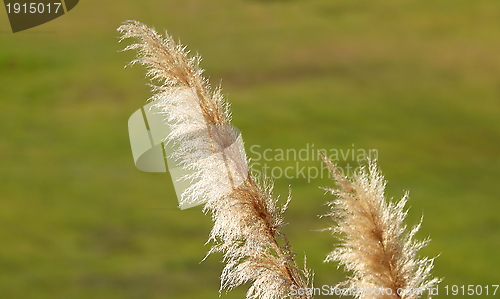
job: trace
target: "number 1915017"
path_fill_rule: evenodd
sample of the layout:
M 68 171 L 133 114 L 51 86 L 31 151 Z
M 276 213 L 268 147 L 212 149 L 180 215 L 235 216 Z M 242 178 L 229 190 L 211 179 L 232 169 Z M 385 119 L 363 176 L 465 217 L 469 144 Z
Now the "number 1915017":
M 464 295 L 474 296 L 487 295 L 496 295 L 499 285 L 462 285 L 461 286 L 457 285 L 447 285 L 444 287 L 446 295 L 450 295 L 454 296 L 459 295 L 465 296 Z
M 46 3 L 48 4 L 40 3 L 12 3 L 14 4 L 8 3 L 6 6 L 8 14 L 14 13 L 15 14 L 25 14 L 48 13 L 53 13 L 57 14 L 63 4 L 59 3 Z

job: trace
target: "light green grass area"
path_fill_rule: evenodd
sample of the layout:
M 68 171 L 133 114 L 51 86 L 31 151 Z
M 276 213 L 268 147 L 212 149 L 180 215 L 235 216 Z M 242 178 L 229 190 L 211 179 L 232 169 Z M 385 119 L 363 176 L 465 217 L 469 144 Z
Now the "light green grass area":
M 500 2 L 496 0 L 461 1 L 457 0 L 335 0 L 288 1 L 240 0 L 101 1 L 83 0 L 68 14 L 36 28 L 12 35 L 5 11 L 0 13 L 0 245 L 0 298 L 81 299 L 218 298 L 219 276 L 223 266 L 217 254 L 200 263 L 209 247 L 205 245 L 212 221 L 199 207 L 183 211 L 176 209 L 177 201 L 169 174 L 143 173 L 133 165 L 127 130 L 127 118 L 145 103 L 150 94 L 142 67 L 122 68 L 135 54 L 117 52 L 130 42 L 118 43 L 116 28 L 125 20 L 134 19 L 167 31 L 203 57 L 202 66 L 214 85 L 220 82 L 232 106 L 233 122 L 242 132 L 249 157 L 270 167 L 295 167 L 296 161 L 258 161 L 249 148 L 255 144 L 264 149 L 303 149 L 309 144 L 322 149 L 378 149 L 380 166 L 388 181 L 387 197 L 400 198 L 407 189 L 410 193 L 408 224 L 415 225 L 425 215 L 419 238 L 432 237 L 430 245 L 421 254 L 436 257 L 435 276 L 444 277 L 438 298 L 446 298 L 444 285 L 500 285 L 500 190 Z M 346 276 L 335 264 L 321 263 L 336 241 L 326 232 L 316 231 L 333 223 L 330 219 L 316 217 L 329 211 L 324 203 L 333 198 L 318 187 L 333 185 L 326 177 L 309 180 L 302 178 L 276 178 L 275 195 L 285 199 L 291 184 L 293 199 L 286 217 L 288 224 L 284 229 L 301 264 L 305 253 L 309 267 L 315 271 L 315 286 L 334 285 Z M 243 298 L 247 288 L 241 287 L 220 298 Z M 300 167 L 321 167 L 318 161 L 299 162 Z M 347 158 L 340 166 L 357 166 L 357 162 Z

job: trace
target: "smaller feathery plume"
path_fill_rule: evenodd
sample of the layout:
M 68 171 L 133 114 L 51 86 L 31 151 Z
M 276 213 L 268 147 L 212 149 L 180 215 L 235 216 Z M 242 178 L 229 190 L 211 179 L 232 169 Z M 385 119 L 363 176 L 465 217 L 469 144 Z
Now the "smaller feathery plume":
M 321 153 L 323 160 L 328 167 L 339 189 L 325 189 L 336 196 L 335 200 L 329 203 L 332 212 L 324 216 L 331 216 L 337 224 L 329 228 L 340 241 L 339 246 L 327 256 L 325 262 L 336 261 L 354 275 L 337 286 L 348 288 L 356 298 L 365 299 L 399 298 L 410 299 L 420 298 L 423 293 L 439 283 L 440 279 L 430 277 L 434 259 L 417 257 L 418 251 L 430 241 L 415 241 L 414 236 L 419 229 L 421 223 L 409 231 L 404 223 L 407 213 L 404 209 L 408 197 L 407 193 L 398 203 L 387 202 L 384 194 L 386 182 L 377 166 L 375 161 L 369 160 L 368 169 L 364 166 L 351 180 L 345 177 L 325 154 Z
M 134 37 L 138 42 L 125 48 L 138 50 L 137 58 L 132 63 L 140 63 L 148 68 L 147 74 L 153 81 L 159 81 L 161 85 L 152 87 L 154 94 L 151 99 L 164 115 L 166 124 L 170 127 L 171 133 L 165 138 L 165 142 L 175 145 L 171 158 L 175 159 L 183 168 L 192 172 L 182 178 L 192 184 L 181 194 L 181 202 L 188 204 L 194 202 L 205 201 L 204 212 L 211 212 L 214 223 L 208 241 L 216 243 L 208 253 L 222 252 L 225 266 L 221 275 L 221 289 L 229 290 L 242 284 L 251 282 L 246 298 L 276 299 L 291 298 L 309 299 L 309 295 L 291 295 L 292 286 L 304 290 L 309 284 L 309 272 L 298 268 L 286 237 L 280 230 L 284 223 L 283 216 L 287 203 L 280 209 L 271 193 L 271 188 L 259 183 L 249 171 L 248 162 L 239 133 L 230 123 L 229 105 L 223 98 L 219 88 L 212 92 L 199 67 L 200 56 L 189 58 L 188 53 L 182 45 L 176 44 L 168 33 L 164 39 L 153 30 L 136 21 L 128 21 L 117 29 L 122 33 L 121 40 Z

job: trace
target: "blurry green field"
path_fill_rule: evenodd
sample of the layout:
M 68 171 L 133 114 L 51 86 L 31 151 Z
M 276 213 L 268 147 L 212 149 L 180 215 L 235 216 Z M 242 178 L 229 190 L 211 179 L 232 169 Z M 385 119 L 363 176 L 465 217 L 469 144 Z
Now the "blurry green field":
M 116 28 L 125 20 L 135 19 L 169 32 L 204 58 L 202 65 L 214 85 L 221 81 L 233 110 L 233 124 L 242 131 L 247 150 L 254 144 L 263 149 L 303 149 L 308 143 L 324 149 L 378 149 L 380 165 L 388 181 L 388 197 L 398 198 L 410 190 L 409 226 L 416 224 L 423 213 L 425 217 L 419 238 L 432 237 L 432 241 L 421 254 L 437 256 L 435 274 L 444 278 L 438 298 L 445 298 L 444 285 L 500 285 L 500 190 L 500 2 L 496 0 L 459 1 L 455 0 L 358 0 L 266 1 L 262 0 L 114 1 L 87 0 L 63 17 L 27 31 L 11 34 L 6 13 L 0 13 L 0 298 L 142 299 L 147 298 L 218 298 L 221 255 L 215 255 L 200 263 L 209 247 L 205 245 L 212 221 L 199 207 L 182 211 L 176 208 L 177 201 L 169 175 L 139 172 L 133 164 L 127 129 L 127 118 L 144 104 L 150 94 L 142 67 L 122 68 L 135 54 L 118 52 L 128 43 L 118 44 Z M 332 185 L 327 178 L 313 180 L 281 178 L 275 181 L 275 194 L 285 198 L 291 184 L 293 197 L 285 229 L 300 262 L 306 253 L 309 267 L 315 271 L 315 286 L 334 285 L 346 277 L 335 265 L 321 263 L 336 241 L 326 232 L 314 231 L 328 226 L 332 221 L 316 217 L 327 212 L 326 201 L 332 199 L 317 187 Z M 240 287 L 221 298 L 244 298 L 246 287 Z M 270 167 L 295 165 L 295 161 L 266 161 Z M 321 165 L 316 160 L 302 165 Z

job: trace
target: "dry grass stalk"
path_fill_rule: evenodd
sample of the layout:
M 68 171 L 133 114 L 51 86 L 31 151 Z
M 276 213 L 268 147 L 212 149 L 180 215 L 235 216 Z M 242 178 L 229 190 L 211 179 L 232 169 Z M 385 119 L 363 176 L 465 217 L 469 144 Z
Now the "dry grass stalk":
M 436 278 L 430 278 L 430 273 L 433 267 L 433 259 L 425 258 L 417 258 L 418 251 L 427 244 L 429 240 L 421 242 L 414 240 L 414 236 L 420 227 L 420 224 L 409 231 L 403 222 L 407 214 L 404 208 L 407 201 L 407 194 L 397 203 L 387 203 L 384 193 L 386 183 L 377 166 L 375 161 L 369 161 L 368 169 L 364 168 L 350 180 L 343 175 L 329 159 L 322 154 L 323 159 L 331 172 L 339 189 L 326 189 L 336 196 L 336 200 L 329 203 L 332 211 L 326 216 L 331 216 L 336 221 L 336 225 L 330 228 L 340 241 L 340 245 L 326 257 L 326 261 L 338 261 L 346 270 L 352 271 L 353 276 L 339 285 L 354 290 L 365 290 L 365 292 L 356 293 L 356 297 L 369 299 L 378 298 L 396 298 L 413 299 L 420 298 L 422 291 L 435 286 L 440 280 Z M 376 295 L 376 291 L 385 291 L 380 295 Z M 408 293 L 400 293 L 403 289 Z
M 221 275 L 221 289 L 230 289 L 247 282 L 253 282 L 247 293 L 247 298 L 266 298 L 273 299 L 289 297 L 291 287 L 305 288 L 309 282 L 308 270 L 299 270 L 285 236 L 280 231 L 284 221 L 282 217 L 287 205 L 279 209 L 271 194 L 271 188 L 257 182 L 249 172 L 247 159 L 242 144 L 237 142 L 239 133 L 230 126 L 230 116 L 227 104 L 221 95 L 220 88 L 211 93 L 207 79 L 202 76 L 203 70 L 199 69 L 200 56 L 189 58 L 188 53 L 182 45 L 176 44 L 168 33 L 164 39 L 153 30 L 136 21 L 130 21 L 117 28 L 122 34 L 121 40 L 128 38 L 138 39 L 137 43 L 130 45 L 124 50 L 138 50 L 138 58 L 131 63 L 140 63 L 148 68 L 147 74 L 153 81 L 159 81 L 161 85 L 153 87 L 154 95 L 151 99 L 164 113 L 166 123 L 171 127 L 171 133 L 166 137 L 166 141 L 177 145 L 177 149 L 172 155 L 180 164 L 195 172 L 184 179 L 194 182 L 182 195 L 182 200 L 188 202 L 202 199 L 206 200 L 204 211 L 211 212 L 214 224 L 208 240 L 216 243 L 208 253 L 222 252 L 226 264 Z

